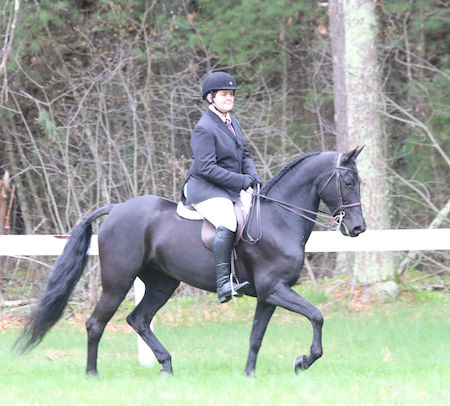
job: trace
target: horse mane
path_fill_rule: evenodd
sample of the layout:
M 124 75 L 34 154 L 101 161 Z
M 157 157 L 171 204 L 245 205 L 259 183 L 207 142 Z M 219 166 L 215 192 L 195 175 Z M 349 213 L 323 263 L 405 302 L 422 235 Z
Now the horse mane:
M 318 155 L 320 152 L 315 152 L 311 153 L 305 154 L 295 158 L 282 168 L 266 185 L 262 188 L 261 193 L 265 195 L 267 195 L 273 186 L 293 168 L 298 164 L 308 158 L 312 156 Z

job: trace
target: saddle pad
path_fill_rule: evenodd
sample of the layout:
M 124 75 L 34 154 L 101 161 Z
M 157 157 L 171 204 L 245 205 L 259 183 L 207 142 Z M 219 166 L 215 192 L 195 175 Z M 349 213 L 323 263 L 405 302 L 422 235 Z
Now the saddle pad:
M 180 201 L 177 206 L 176 213 L 181 217 L 185 219 L 192 220 L 203 220 L 204 218 L 203 216 L 190 205 L 186 206 Z

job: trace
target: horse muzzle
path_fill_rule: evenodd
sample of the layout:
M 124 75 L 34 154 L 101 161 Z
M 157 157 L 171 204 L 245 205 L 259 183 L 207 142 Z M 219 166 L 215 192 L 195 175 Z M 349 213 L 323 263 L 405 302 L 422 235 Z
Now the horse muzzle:
M 348 218 L 344 218 L 341 224 L 340 229 L 341 233 L 346 236 L 352 237 L 356 237 L 362 233 L 366 231 L 366 225 L 364 219 L 359 220 L 361 221 L 356 222 L 350 221 L 352 220 Z

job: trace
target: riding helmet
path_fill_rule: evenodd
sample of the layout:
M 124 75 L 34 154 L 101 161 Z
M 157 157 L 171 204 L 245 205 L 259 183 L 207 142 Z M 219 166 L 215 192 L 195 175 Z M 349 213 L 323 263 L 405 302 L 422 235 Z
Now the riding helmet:
M 202 96 L 204 100 L 206 100 L 206 96 L 212 91 L 218 90 L 231 89 L 235 90 L 240 88 L 237 85 L 236 80 L 229 74 L 225 72 L 213 72 L 206 77 L 203 82 L 202 87 Z

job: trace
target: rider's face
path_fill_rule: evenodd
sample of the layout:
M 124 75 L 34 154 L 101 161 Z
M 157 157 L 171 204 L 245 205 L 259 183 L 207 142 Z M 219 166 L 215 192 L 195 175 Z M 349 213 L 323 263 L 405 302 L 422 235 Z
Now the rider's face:
M 232 110 L 234 103 L 234 90 L 229 89 L 226 90 L 219 90 L 217 91 L 214 99 L 214 103 L 217 109 L 222 112 L 227 113 Z M 209 97 L 211 96 L 210 94 Z

